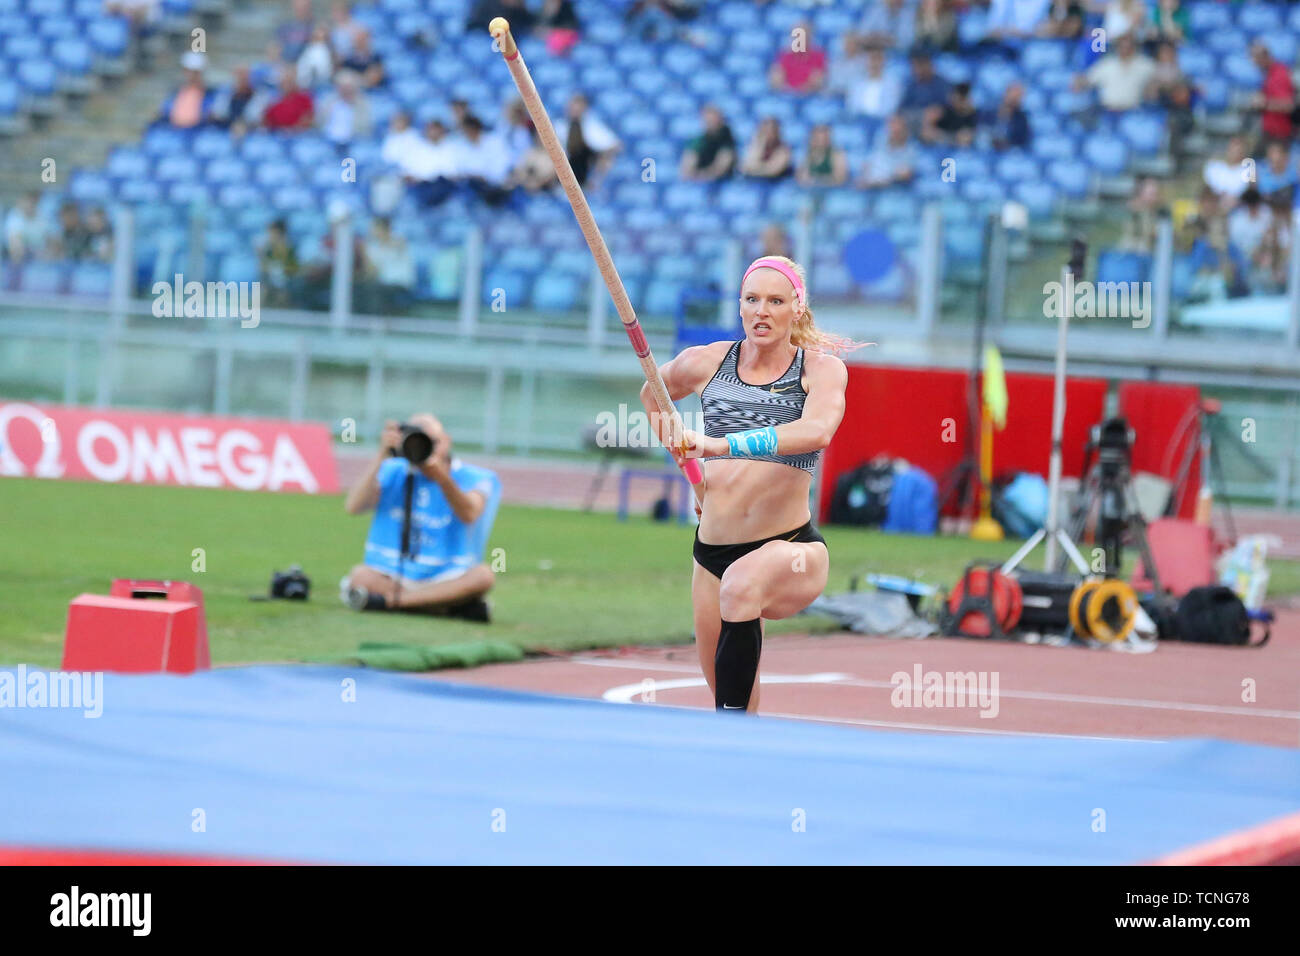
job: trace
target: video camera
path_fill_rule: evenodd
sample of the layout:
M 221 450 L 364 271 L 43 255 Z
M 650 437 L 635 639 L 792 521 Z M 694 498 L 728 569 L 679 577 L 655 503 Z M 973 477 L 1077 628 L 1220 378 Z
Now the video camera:
M 1133 443 L 1135 439 L 1135 432 L 1123 417 L 1114 417 L 1092 427 L 1086 453 L 1096 452 L 1103 482 L 1126 481 L 1131 464 Z
M 410 423 L 402 423 L 399 427 L 402 437 L 399 449 L 390 450 L 390 456 L 405 458 L 414 465 L 421 465 L 431 457 L 436 447 L 436 441 L 425 432 L 420 426 Z

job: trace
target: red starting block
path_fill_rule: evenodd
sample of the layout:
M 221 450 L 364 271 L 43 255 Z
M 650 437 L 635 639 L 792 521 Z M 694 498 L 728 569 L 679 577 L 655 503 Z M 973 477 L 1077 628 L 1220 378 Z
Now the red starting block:
M 63 670 L 94 671 L 190 673 L 211 666 L 201 590 L 188 582 L 119 579 L 114 581 L 109 596 L 82 594 L 70 603 L 62 665 Z

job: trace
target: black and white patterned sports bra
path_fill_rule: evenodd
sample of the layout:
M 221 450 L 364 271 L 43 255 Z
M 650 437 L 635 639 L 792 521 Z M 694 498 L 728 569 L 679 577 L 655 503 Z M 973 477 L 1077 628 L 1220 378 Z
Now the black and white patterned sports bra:
M 701 393 L 705 432 L 709 437 L 720 438 L 734 432 L 789 423 L 800 419 L 807 394 L 801 384 L 805 349 L 799 348 L 790 366 L 779 379 L 766 385 L 752 385 L 740 379 L 737 366 L 741 341 L 731 346 L 715 374 Z M 807 453 L 754 456 L 745 460 L 768 461 L 789 465 L 812 474 L 821 455 L 821 450 Z M 739 456 L 721 455 L 706 460 L 734 458 Z

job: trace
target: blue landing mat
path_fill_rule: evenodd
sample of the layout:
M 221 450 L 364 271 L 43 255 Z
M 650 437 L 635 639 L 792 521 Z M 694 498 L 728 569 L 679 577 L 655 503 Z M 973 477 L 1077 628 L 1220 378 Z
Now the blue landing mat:
M 75 709 L 0 707 L 0 844 L 224 855 L 315 862 L 385 863 L 1012 864 L 1121 864 L 1139 862 L 1294 812 L 1300 805 L 1300 751 L 1206 740 L 1147 742 L 886 732 L 500 691 L 369 670 L 261 665 L 212 671 L 190 677 L 105 675 L 100 718 Z M 1097 809 L 1105 812 L 1105 832 L 1092 829 Z M 347 681 L 355 681 L 355 702 L 343 701 Z M 195 811 L 201 809 L 206 830 L 194 832 Z

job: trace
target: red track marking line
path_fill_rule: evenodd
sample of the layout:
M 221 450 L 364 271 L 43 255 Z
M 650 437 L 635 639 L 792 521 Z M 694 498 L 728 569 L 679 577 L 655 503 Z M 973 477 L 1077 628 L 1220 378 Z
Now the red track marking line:
M 1227 835 L 1153 860 L 1149 865 L 1168 866 L 1224 866 L 1300 864 L 1300 812 L 1259 826 Z
M 28 847 L 0 847 L 0 866 L 185 866 L 206 865 L 229 866 L 300 865 L 283 861 L 236 858 L 202 855 L 188 855 L 127 851 L 76 849 L 59 849 Z

